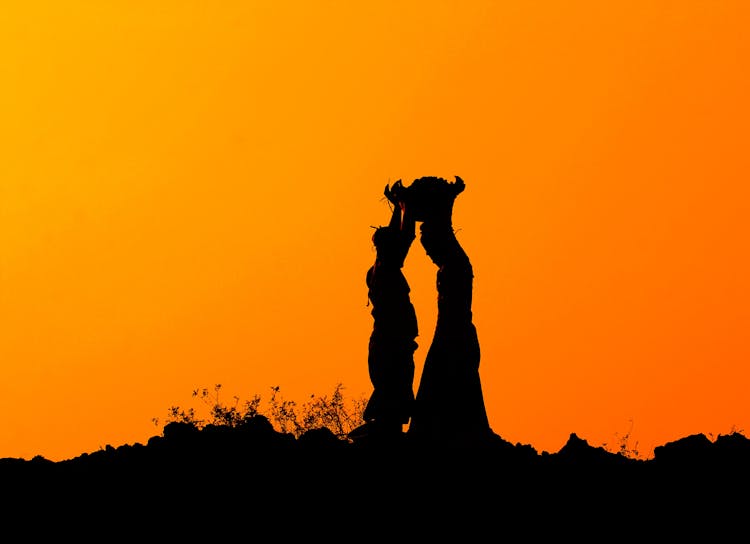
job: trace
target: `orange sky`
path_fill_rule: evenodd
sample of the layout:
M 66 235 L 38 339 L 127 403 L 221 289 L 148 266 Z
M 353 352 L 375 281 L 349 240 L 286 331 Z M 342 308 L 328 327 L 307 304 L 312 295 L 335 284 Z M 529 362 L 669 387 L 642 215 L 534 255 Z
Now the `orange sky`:
M 718 434 L 750 430 L 747 390 L 750 385 L 750 251 L 750 155 L 748 149 L 750 118 L 750 3 L 729 1 L 525 2 L 205 2 L 177 0 L 161 2 L 16 2 L 0 19 L 0 370 L 0 457 L 65 459 L 106 446 L 142 442 L 161 431 L 151 420 L 165 417 L 169 405 L 196 406 L 193 389 L 221 384 L 224 398 L 266 395 L 277 385 L 288 400 L 330 393 L 339 382 L 350 396 L 368 395 L 367 344 L 372 324 L 364 279 L 373 258 L 370 227 L 387 223 L 390 209 L 381 197 L 385 183 L 428 175 L 463 178 L 468 186 L 455 205 L 454 225 L 475 269 L 474 314 L 482 350 L 480 371 L 492 429 L 505 439 L 555 453 L 573 431 L 593 445 L 614 445 L 631 427 L 632 445 L 650 457 L 654 446 L 695 433 Z M 435 269 L 417 242 L 405 266 L 420 322 L 416 388 L 435 320 Z

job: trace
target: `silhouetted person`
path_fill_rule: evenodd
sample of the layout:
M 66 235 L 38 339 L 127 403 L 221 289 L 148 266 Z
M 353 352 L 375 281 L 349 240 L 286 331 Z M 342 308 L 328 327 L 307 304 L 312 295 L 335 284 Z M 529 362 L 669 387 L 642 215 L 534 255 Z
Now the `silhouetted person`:
M 376 260 L 367 272 L 366 279 L 369 301 L 372 305 L 373 329 L 370 337 L 368 350 L 368 370 L 373 389 L 363 414 L 365 424 L 350 433 L 350 437 L 356 440 L 363 437 L 394 437 L 401 436 L 404 424 L 409 422 L 415 399 L 413 389 L 413 383 L 415 370 L 414 355 L 417 345 L 415 341 L 418 331 L 416 314 L 410 299 L 410 289 L 402 270 L 406 256 L 415 237 L 415 223 L 409 212 L 404 210 L 403 205 L 397 198 L 397 194 L 403 187 L 399 179 L 392 188 L 386 186 L 385 195 L 393 205 L 391 220 L 387 226 L 376 228 L 372 238 L 376 251 Z
M 438 312 L 434 337 L 427 353 L 408 432 L 409 437 L 426 441 L 460 445 L 481 442 L 493 436 L 485 409 L 479 372 L 480 350 L 477 333 L 472 317 L 473 268 L 467 255 L 456 238 L 452 225 L 452 212 L 455 199 L 466 187 L 459 176 L 453 183 L 438 177 L 423 177 L 416 180 L 403 191 L 406 213 L 412 212 L 415 221 L 420 221 L 420 241 L 427 254 L 438 267 L 436 280 Z

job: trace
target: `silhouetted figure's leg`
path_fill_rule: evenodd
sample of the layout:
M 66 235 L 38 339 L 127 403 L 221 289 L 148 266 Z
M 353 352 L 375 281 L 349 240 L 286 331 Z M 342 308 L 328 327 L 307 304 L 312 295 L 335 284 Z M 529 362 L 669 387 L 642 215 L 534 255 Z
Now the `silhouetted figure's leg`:
M 368 298 L 372 305 L 373 327 L 369 342 L 368 369 L 373 389 L 363 415 L 366 424 L 349 434 L 354 439 L 364 436 L 393 436 L 402 434 L 403 425 L 409 422 L 414 402 L 413 383 L 415 368 L 413 355 L 417 347 L 415 340 L 418 333 L 416 313 L 410 299 L 410 288 L 402 272 L 404 260 L 415 237 L 415 223 L 403 209 L 392 192 L 402 187 L 398 181 L 391 190 L 387 186 L 385 194 L 394 205 L 391 221 L 388 226 L 376 229 L 372 239 L 377 252 L 375 262 L 367 273 Z
M 463 182 L 458 178 L 455 184 L 439 178 L 419 178 L 408 188 L 414 191 L 410 196 L 416 201 L 414 205 L 418 210 L 417 219 L 423 221 L 420 227 L 420 240 L 428 255 L 438 267 L 436 283 L 438 295 L 438 314 L 434 336 L 427 354 L 418 390 L 411 424 L 408 433 L 410 437 L 459 445 L 480 442 L 493 436 L 486 413 L 479 372 L 480 350 L 477 332 L 472 317 L 473 268 L 467 255 L 458 241 L 452 227 L 452 211 L 454 199 L 463 189 Z

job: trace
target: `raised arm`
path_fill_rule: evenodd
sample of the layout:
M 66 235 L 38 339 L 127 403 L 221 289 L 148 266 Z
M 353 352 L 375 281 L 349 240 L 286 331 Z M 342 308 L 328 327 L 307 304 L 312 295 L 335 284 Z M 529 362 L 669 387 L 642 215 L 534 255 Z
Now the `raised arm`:
M 402 224 L 403 205 L 398 198 L 398 192 L 401 187 L 401 180 L 399 180 L 394 183 L 393 188 L 386 184 L 384 191 L 385 196 L 393 206 L 393 210 L 389 225 L 392 228 L 396 230 L 401 230 Z
M 383 244 L 389 245 L 396 263 L 402 266 L 411 245 L 415 238 L 415 222 L 413 218 L 414 215 L 406 204 L 404 197 L 406 193 L 400 179 L 391 186 L 386 185 L 384 192 L 385 196 L 393 206 L 390 222 L 387 229 L 391 234 L 388 238 L 390 242 L 386 242 L 383 238 Z M 382 253 L 385 256 L 387 249 Z

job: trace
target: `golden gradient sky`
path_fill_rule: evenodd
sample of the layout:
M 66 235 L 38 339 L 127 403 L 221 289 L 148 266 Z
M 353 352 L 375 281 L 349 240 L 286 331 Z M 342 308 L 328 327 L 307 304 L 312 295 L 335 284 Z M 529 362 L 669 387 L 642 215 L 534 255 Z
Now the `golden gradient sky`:
M 10 2 L 0 19 L 0 384 L 0 457 L 65 459 L 109 445 L 143 442 L 162 430 L 151 421 L 173 405 L 195 405 L 192 390 L 221 383 L 224 398 L 266 395 L 277 385 L 288 400 L 329 393 L 341 382 L 349 396 L 368 395 L 367 344 L 372 325 L 364 275 L 374 258 L 370 227 L 388 222 L 389 209 L 381 194 L 386 183 L 429 175 L 464 178 L 468 187 L 456 203 L 454 226 L 475 267 L 474 315 L 482 350 L 480 370 L 491 426 L 503 438 L 555 453 L 573 431 L 593 445 L 611 444 L 628 431 L 644 457 L 660 444 L 698 432 L 714 435 L 750 430 L 750 251 L 750 39 L 750 2 L 739 1 L 539 1 L 320 2 L 178 1 Z M 435 268 L 416 242 L 405 265 L 420 323 L 416 388 L 435 320 Z

